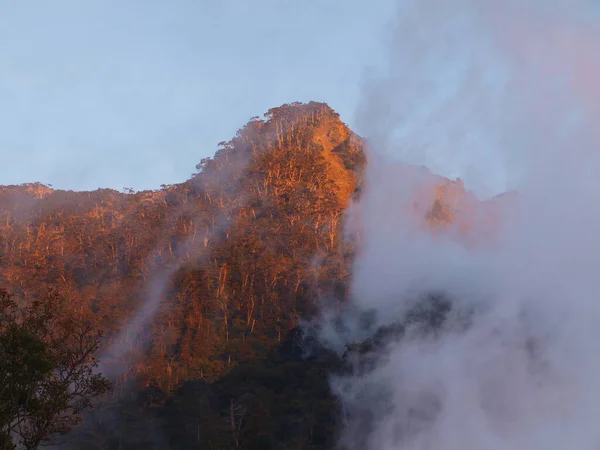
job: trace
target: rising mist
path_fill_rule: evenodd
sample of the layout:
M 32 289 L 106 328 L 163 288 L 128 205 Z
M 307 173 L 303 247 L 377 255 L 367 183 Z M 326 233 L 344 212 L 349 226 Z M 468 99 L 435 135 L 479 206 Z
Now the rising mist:
M 471 313 L 468 325 L 457 327 L 451 314 L 437 334 L 425 334 L 409 328 L 402 339 L 390 342 L 380 353 L 373 369 L 333 379 L 333 386 L 349 414 L 350 423 L 342 440 L 349 449 L 524 450 L 595 449 L 600 445 L 600 432 L 595 422 L 600 414 L 600 360 L 594 348 L 600 338 L 598 288 L 600 210 L 597 206 L 600 154 L 597 150 L 600 117 L 597 81 L 600 77 L 600 15 L 592 1 L 452 0 L 401 1 L 390 41 L 389 66 L 383 74 L 372 74 L 365 82 L 363 101 L 359 110 L 361 130 L 371 140 L 363 196 L 349 214 L 360 217 L 361 248 L 354 265 L 352 288 L 353 304 L 360 310 L 374 310 L 381 325 L 398 320 L 427 292 L 440 292 L 452 301 L 454 310 Z M 493 201 L 503 214 L 490 245 L 466 247 L 449 234 L 433 235 L 418 224 L 418 217 L 406 213 L 423 181 L 417 174 L 398 176 L 402 163 L 422 164 L 446 175 L 459 176 L 482 198 L 512 188 L 520 193 L 508 202 Z

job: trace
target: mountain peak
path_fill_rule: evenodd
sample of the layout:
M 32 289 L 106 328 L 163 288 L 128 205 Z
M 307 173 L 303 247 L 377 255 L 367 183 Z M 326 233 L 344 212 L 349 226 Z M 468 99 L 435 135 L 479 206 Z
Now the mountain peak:
M 394 227 L 406 220 L 406 213 L 416 217 L 425 232 L 453 237 L 471 246 L 489 238 L 479 230 L 493 230 L 499 203 L 510 201 L 506 196 L 482 204 L 461 183 L 435 175 L 428 169 L 400 163 L 370 166 L 365 177 L 365 142 L 341 121 L 338 114 L 325 103 L 288 103 L 269 110 L 262 118 L 254 117 L 228 142 L 221 142 L 214 157 L 202 159 L 191 179 L 153 191 L 123 193 L 108 188 L 89 192 L 57 191 L 39 183 L 0 187 L 0 287 L 13 292 L 19 301 L 38 298 L 55 289 L 68 298 L 73 313 L 88 320 L 104 331 L 108 344 L 102 363 L 117 375 L 114 383 L 120 391 L 134 382 L 164 390 L 165 397 L 189 380 L 220 381 L 248 361 L 263 358 L 301 318 L 308 318 L 326 298 L 338 307 L 348 297 L 352 263 L 357 250 L 361 251 L 361 220 L 368 214 L 376 220 L 397 212 L 385 225 Z M 215 417 L 229 417 L 238 410 L 236 405 L 249 403 L 247 392 L 239 392 Z M 415 181 L 414 196 L 398 205 L 398 191 Z M 209 426 L 202 429 L 215 430 L 215 436 L 229 437 L 229 427 Z M 379 180 L 384 180 L 374 202 L 365 197 Z M 107 434 L 104 427 L 88 434 L 96 439 Z M 348 209 L 351 197 L 359 198 L 359 205 Z M 226 439 L 214 445 L 220 448 L 231 448 Z M 352 234 L 340 232 L 351 222 Z M 267 448 L 263 441 L 251 448 Z

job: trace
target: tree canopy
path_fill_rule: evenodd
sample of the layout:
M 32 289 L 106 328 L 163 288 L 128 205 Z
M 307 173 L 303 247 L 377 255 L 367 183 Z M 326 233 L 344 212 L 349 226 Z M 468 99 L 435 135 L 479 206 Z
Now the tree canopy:
M 0 289 L 0 449 L 35 449 L 42 444 L 54 442 L 57 436 L 63 435 L 79 422 L 81 412 L 90 405 L 94 398 L 108 390 L 110 383 L 100 374 L 95 372 L 97 362 L 95 356 L 100 344 L 100 335 L 82 317 L 67 317 L 60 313 L 64 310 L 64 299 L 53 293 L 42 299 L 36 300 L 20 308 L 6 291 Z
M 215 156 L 201 159 L 190 179 L 152 191 L 100 189 L 92 192 L 62 191 L 38 184 L 0 187 L 0 284 L 13 294 L 2 294 L 3 308 L 0 317 L 0 428 L 6 449 L 15 444 L 30 449 L 62 434 L 84 419 L 66 438 L 76 449 L 190 449 L 195 448 L 332 449 L 337 425 L 338 407 L 328 387 L 327 376 L 341 364 L 335 356 L 321 350 L 307 353 L 296 334 L 299 322 L 315 316 L 324 303 L 339 311 L 349 296 L 350 275 L 360 230 L 343 235 L 347 206 L 360 196 L 366 158 L 363 140 L 350 130 L 326 103 L 293 103 L 270 109 L 262 118 L 253 118 L 229 141 L 221 142 Z M 460 218 L 446 207 L 465 194 L 464 186 L 439 178 L 440 190 L 424 201 L 429 220 L 438 227 Z M 94 372 L 100 346 L 103 367 L 111 367 L 112 391 L 104 396 L 109 383 Z M 101 399 L 93 410 L 86 408 L 97 395 Z

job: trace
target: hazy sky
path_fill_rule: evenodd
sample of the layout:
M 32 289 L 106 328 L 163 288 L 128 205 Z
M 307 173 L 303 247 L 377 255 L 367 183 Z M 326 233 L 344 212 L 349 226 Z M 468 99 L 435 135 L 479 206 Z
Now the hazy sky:
M 175 0 L 171 1 L 143 0 L 42 0 L 26 2 L 0 1 L 0 185 L 39 181 L 68 189 L 95 189 L 99 187 L 146 189 L 187 179 L 201 158 L 213 155 L 219 141 L 229 140 L 250 117 L 263 114 L 268 109 L 290 101 L 326 101 L 341 114 L 343 120 L 352 125 L 363 70 L 384 60 L 384 29 L 393 9 L 393 0 L 253 0 Z

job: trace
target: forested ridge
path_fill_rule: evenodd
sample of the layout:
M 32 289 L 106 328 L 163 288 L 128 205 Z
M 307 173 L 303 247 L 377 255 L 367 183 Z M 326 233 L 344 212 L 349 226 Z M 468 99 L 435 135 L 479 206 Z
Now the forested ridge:
M 336 436 L 345 421 L 329 388 L 327 375 L 344 369 L 345 359 L 321 347 L 298 327 L 299 320 L 312 318 L 323 304 L 336 309 L 348 298 L 353 257 L 361 240 L 359 235 L 343 236 L 344 214 L 349 203 L 360 196 L 366 159 L 364 140 L 350 130 L 327 104 L 313 102 L 288 104 L 269 110 L 263 118 L 252 118 L 230 141 L 221 143 L 214 157 L 203 159 L 187 181 L 152 191 L 102 189 L 92 192 L 63 191 L 39 184 L 0 187 L 0 285 L 18 305 L 58 295 L 67 301 L 66 313 L 102 332 L 102 344 L 98 353 L 100 368 L 112 381 L 111 389 L 100 395 L 78 426 L 65 436 L 65 448 L 100 449 L 229 449 L 335 449 Z M 456 206 L 458 197 L 471 206 L 475 201 L 460 182 L 437 177 L 433 201 L 427 205 L 426 221 L 434 228 L 460 222 L 459 230 L 466 233 L 469 223 Z

